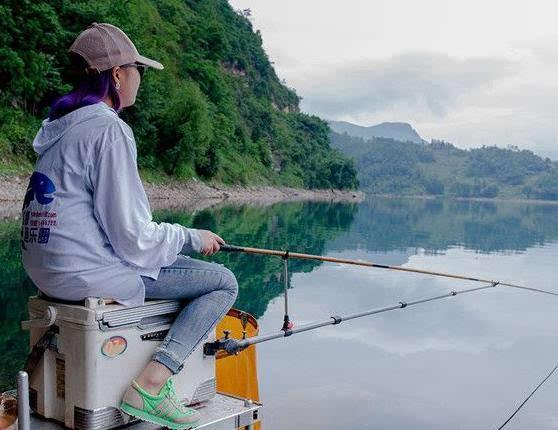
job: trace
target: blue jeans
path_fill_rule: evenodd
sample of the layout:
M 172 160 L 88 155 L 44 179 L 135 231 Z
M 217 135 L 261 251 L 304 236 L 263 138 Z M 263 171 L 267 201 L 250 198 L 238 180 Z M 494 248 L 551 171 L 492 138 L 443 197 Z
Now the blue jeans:
M 177 260 L 170 266 L 162 268 L 157 280 L 141 276 L 146 288 L 146 299 L 165 299 L 184 300 L 189 301 L 178 315 L 160 346 L 156 350 L 151 359 L 162 363 L 176 375 L 182 368 L 185 360 L 224 316 L 233 305 L 238 293 L 238 285 L 234 274 L 228 269 L 220 264 L 198 260 L 180 254 Z

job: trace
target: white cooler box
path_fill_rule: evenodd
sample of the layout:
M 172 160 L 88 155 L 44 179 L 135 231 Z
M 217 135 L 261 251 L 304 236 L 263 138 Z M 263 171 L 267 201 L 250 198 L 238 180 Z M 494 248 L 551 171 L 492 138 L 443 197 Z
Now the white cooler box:
M 104 430 L 126 424 L 130 418 L 118 409 L 122 396 L 132 380 L 138 376 L 166 334 L 172 322 L 184 304 L 177 301 L 161 300 L 147 301 L 143 307 L 128 307 L 117 304 L 106 304 L 103 299 L 88 298 L 83 305 L 67 304 L 34 296 L 29 298 L 31 346 L 35 344 L 47 330 L 46 323 L 58 328 L 54 346 L 47 350 L 30 378 L 30 401 L 32 409 L 46 418 L 51 418 L 63 423 L 71 429 L 86 430 Z M 197 347 L 184 364 L 184 371 L 173 377 L 177 393 L 186 404 L 195 404 L 212 398 L 216 395 L 215 357 L 203 355 L 203 343 L 214 340 L 214 330 L 210 337 Z M 39 327 L 40 319 L 49 318 L 50 311 L 50 320 Z

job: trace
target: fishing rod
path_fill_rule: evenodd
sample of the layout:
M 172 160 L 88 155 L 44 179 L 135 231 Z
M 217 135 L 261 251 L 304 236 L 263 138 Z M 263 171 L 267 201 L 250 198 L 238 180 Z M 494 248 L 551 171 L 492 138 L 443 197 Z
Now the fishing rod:
M 373 262 L 331 257 L 287 251 L 247 247 L 224 244 L 220 248 L 221 251 L 230 252 L 239 252 L 253 254 L 268 255 L 281 257 L 285 260 L 289 258 L 303 259 L 354 265 L 407 272 L 469 281 L 485 283 L 492 283 L 497 282 L 498 285 L 513 288 L 521 289 L 556 296 L 558 296 L 558 293 L 550 291 L 498 281 L 461 275 L 435 271 L 391 265 L 378 264 Z
M 330 325 L 337 325 L 344 321 L 382 313 L 405 308 L 419 304 L 457 296 L 457 295 L 471 293 L 495 287 L 500 284 L 496 282 L 491 282 L 490 284 L 479 287 L 464 290 L 454 291 L 444 294 L 408 302 L 401 301 L 394 305 L 364 311 L 343 316 L 334 315 L 325 320 L 306 324 L 295 328 L 287 329 L 283 329 L 279 332 L 266 335 L 262 335 L 250 338 L 237 339 L 229 338 L 227 332 L 225 332 L 225 338 L 204 344 L 204 355 L 215 355 L 220 351 L 226 351 L 227 354 L 236 354 L 251 345 L 252 345 L 312 330 Z

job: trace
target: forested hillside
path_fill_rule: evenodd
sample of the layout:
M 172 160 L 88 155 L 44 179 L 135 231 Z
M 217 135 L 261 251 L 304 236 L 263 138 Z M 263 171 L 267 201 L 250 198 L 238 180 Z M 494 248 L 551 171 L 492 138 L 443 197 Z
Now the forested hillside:
M 528 150 L 520 150 L 515 147 L 505 149 L 494 146 L 463 150 L 443 141 L 434 141 L 423 144 L 417 144 L 382 138 L 368 140 L 343 134 L 332 132 L 332 144 L 348 156 L 354 158 L 362 189 L 369 192 L 381 194 L 424 195 L 447 195 L 461 197 L 484 197 L 523 198 L 553 200 L 558 200 L 558 163 L 540 157 Z
M 352 163 L 329 146 L 329 128 L 324 120 L 298 112 L 299 98 L 294 90 L 281 83 L 262 47 L 261 35 L 253 30 L 248 13 L 233 10 L 226 0 L 140 0 L 120 1 L 98 0 L 83 1 L 55 0 L 43 1 L 5 0 L 0 6 L 0 173 L 29 172 L 34 160 L 31 142 L 54 97 L 70 90 L 69 60 L 66 51 L 77 34 L 93 22 L 109 22 L 122 28 L 135 43 L 140 52 L 163 63 L 164 71 L 148 71 L 142 83 L 135 107 L 125 110 L 122 116 L 134 129 L 138 147 L 138 162 L 145 176 L 155 180 L 167 177 L 187 178 L 194 177 L 226 183 L 263 183 L 315 188 L 356 188 L 356 174 Z

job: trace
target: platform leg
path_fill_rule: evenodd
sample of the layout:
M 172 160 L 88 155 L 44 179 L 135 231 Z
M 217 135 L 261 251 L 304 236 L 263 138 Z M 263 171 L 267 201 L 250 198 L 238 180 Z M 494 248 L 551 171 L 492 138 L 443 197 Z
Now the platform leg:
M 29 380 L 27 372 L 23 371 L 19 371 L 17 375 L 17 397 L 18 419 L 18 430 L 30 430 L 30 417 L 29 394 Z

